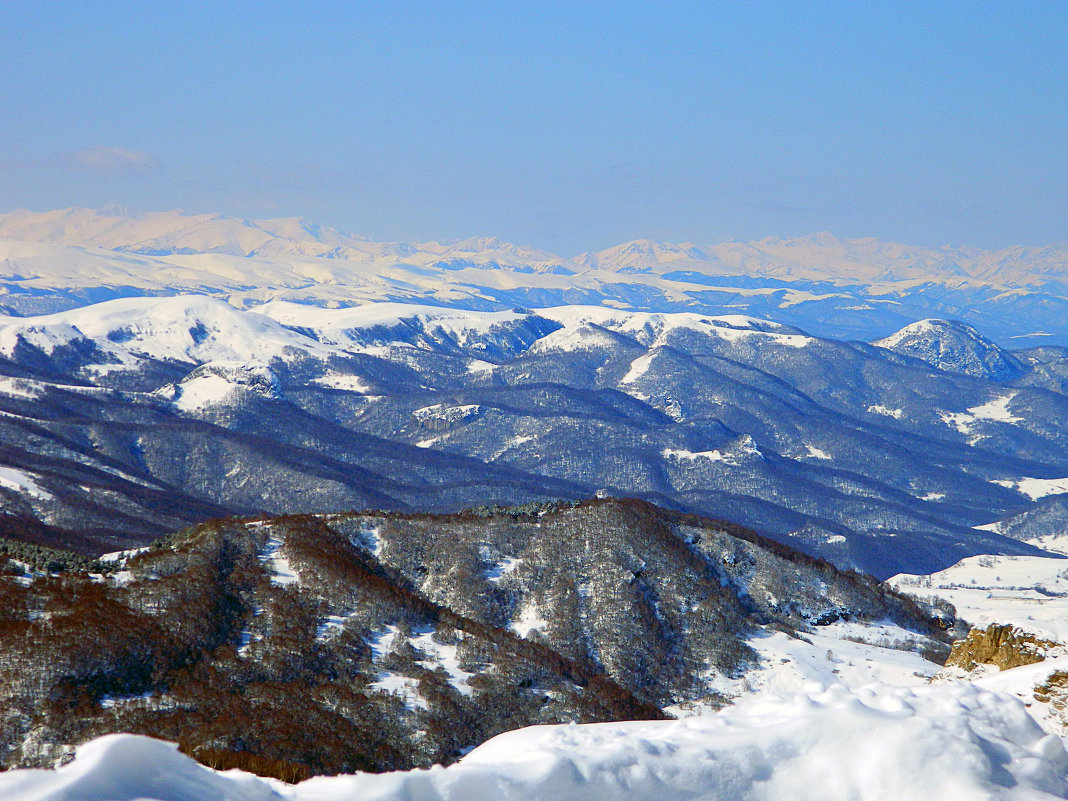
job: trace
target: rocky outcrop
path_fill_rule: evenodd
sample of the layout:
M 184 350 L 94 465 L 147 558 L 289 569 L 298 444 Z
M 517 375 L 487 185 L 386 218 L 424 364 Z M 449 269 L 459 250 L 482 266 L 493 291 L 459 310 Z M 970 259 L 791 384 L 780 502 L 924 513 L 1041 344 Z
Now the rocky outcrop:
M 1062 671 L 1056 671 L 1049 676 L 1044 683 L 1036 687 L 1034 693 L 1035 699 L 1043 703 L 1049 703 L 1055 710 L 1063 715 L 1068 706 L 1068 672 Z
M 959 667 L 967 671 L 984 664 L 995 665 L 1001 670 L 1037 663 L 1045 659 L 1045 649 L 1056 647 L 1056 643 L 1040 639 L 1011 625 L 992 624 L 985 629 L 972 629 L 966 638 L 955 643 L 946 663 L 947 667 Z

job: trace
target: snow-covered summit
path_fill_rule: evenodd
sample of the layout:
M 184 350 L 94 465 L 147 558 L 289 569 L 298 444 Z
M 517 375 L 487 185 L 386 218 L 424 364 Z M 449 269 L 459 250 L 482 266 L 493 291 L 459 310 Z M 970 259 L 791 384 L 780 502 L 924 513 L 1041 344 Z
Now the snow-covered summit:
M 247 314 L 220 300 L 203 296 L 193 295 L 157 298 L 124 298 L 62 312 L 30 318 L 0 317 L 0 352 L 10 356 L 20 341 L 51 354 L 57 347 L 90 343 L 117 363 L 133 362 L 133 356 L 198 364 L 210 361 L 260 362 L 265 354 L 280 355 L 290 351 L 323 357 L 332 352 L 328 347 L 288 329 L 263 315 Z
M 598 251 L 567 258 L 534 247 L 512 244 L 490 234 L 449 242 L 379 242 L 300 218 L 244 219 L 215 214 L 184 214 L 175 210 L 135 215 L 122 210 L 73 208 L 43 212 L 20 210 L 0 215 L 0 239 L 96 248 L 152 255 L 211 253 L 260 258 L 323 257 L 368 263 L 403 262 L 419 266 L 502 268 L 523 273 L 567 273 L 587 271 L 660 274 L 686 270 L 706 275 L 737 276 L 854 283 L 972 279 L 1006 286 L 1029 287 L 1053 280 L 1063 282 L 1068 269 L 1068 243 L 1037 247 L 1015 246 L 995 251 L 951 246 L 936 248 L 913 246 L 871 238 L 841 239 L 827 232 L 785 239 L 770 237 L 761 240 L 703 245 L 637 239 Z
M 950 320 L 924 319 L 911 324 L 884 339 L 876 340 L 873 344 L 900 354 L 920 359 L 943 371 L 1004 381 L 1019 377 L 1025 370 L 1024 365 L 1014 356 L 980 334 L 976 329 L 962 322 Z
M 0 311 L 30 315 L 130 295 L 209 293 L 246 306 L 277 298 L 321 305 L 395 301 L 480 309 L 591 304 L 648 311 L 689 311 L 717 315 L 739 312 L 772 319 L 825 336 L 866 340 L 925 316 L 961 315 L 999 341 L 1025 336 L 1044 345 L 1068 343 L 1068 245 L 988 251 L 962 247 L 924 248 L 871 239 L 842 239 L 829 234 L 697 246 L 642 239 L 569 258 L 488 235 L 443 242 L 377 242 L 298 218 L 247 220 L 212 214 L 188 215 L 174 212 L 134 215 L 118 210 L 70 209 L 39 213 L 23 211 L 0 215 Z
M 639 239 L 597 252 L 581 254 L 573 260 L 585 268 L 621 273 L 660 273 L 673 270 L 700 268 L 709 266 L 711 262 L 703 252 L 688 242 L 680 245 L 646 239 Z

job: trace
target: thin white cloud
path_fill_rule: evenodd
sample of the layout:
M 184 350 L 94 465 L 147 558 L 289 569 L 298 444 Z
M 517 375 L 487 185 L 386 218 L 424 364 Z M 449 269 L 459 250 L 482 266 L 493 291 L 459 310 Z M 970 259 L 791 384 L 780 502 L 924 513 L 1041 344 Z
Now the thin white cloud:
M 61 159 L 65 166 L 83 171 L 101 175 L 135 175 L 156 172 L 159 168 L 159 164 L 155 157 L 145 152 L 101 145 L 98 145 L 64 155 Z

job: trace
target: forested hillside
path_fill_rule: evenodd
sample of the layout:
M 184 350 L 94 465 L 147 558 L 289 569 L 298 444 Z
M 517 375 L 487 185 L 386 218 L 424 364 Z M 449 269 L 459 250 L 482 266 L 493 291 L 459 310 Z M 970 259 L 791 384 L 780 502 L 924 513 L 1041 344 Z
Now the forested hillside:
M 538 723 L 659 718 L 668 704 L 699 700 L 714 705 L 728 701 L 715 690 L 717 677 L 740 677 L 760 661 L 747 640 L 775 630 L 797 636 L 837 620 L 897 622 L 932 659 L 945 655 L 947 617 L 940 619 L 870 578 L 840 570 L 737 527 L 657 509 L 641 502 L 596 501 L 469 511 L 453 515 L 358 513 L 219 520 L 188 529 L 131 555 L 88 565 L 27 564 L 12 551 L 0 583 L 0 682 L 4 713 L 0 761 L 4 766 L 52 764 L 65 758 L 72 746 L 107 732 L 130 731 L 175 740 L 202 762 L 291 778 L 342 771 L 392 769 L 449 762 L 497 732 Z

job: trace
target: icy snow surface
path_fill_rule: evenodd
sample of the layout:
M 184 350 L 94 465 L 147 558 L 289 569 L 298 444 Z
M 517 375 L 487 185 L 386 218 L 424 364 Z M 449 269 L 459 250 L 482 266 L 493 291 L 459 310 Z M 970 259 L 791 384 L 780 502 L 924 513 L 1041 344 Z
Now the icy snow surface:
M 140 798 L 167 801 L 267 801 L 355 801 L 417 799 L 424 801 L 714 801 L 893 801 L 997 799 L 1027 801 L 1068 797 L 1068 758 L 1061 739 L 1043 732 L 1016 698 L 964 683 L 915 689 L 810 689 L 791 698 L 767 697 L 744 702 L 713 715 L 676 721 L 530 727 L 496 736 L 451 767 L 382 774 L 315 778 L 291 787 L 233 771 L 216 773 L 177 753 L 174 745 L 131 735 L 110 735 L 81 747 L 74 762 L 56 771 L 13 771 L 0 775 L 0 796 L 9 801 L 133 801 Z

